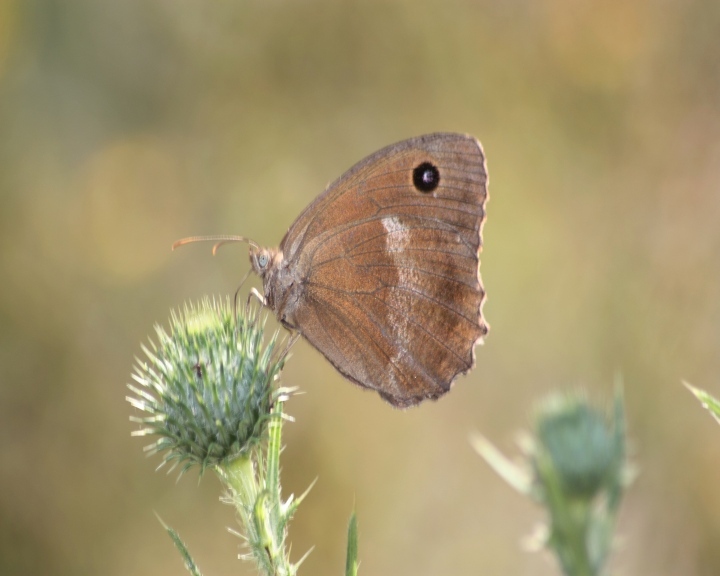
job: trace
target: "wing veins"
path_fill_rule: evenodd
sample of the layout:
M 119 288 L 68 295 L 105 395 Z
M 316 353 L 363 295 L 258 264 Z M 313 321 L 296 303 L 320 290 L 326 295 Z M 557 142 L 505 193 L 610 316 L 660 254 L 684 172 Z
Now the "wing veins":
M 431 252 L 437 254 L 445 254 L 459 257 L 465 259 L 471 260 L 473 264 L 472 268 L 474 268 L 478 259 L 473 257 L 448 251 L 432 250 L 416 248 L 407 248 L 400 250 L 372 250 L 365 252 L 355 253 L 351 255 L 347 253 L 316 263 L 315 266 L 319 268 L 327 264 L 340 260 L 346 259 L 351 260 L 358 256 L 361 256 L 371 254 L 395 254 L 405 252 Z M 463 266 L 457 266 L 452 263 L 443 262 L 443 264 L 449 265 L 460 270 L 464 270 Z M 353 264 L 356 266 L 367 266 L 363 264 Z M 469 267 L 467 270 L 470 271 Z
M 421 203 L 411 203 L 407 204 L 393 204 L 382 208 L 381 210 L 385 211 L 398 208 L 413 207 L 424 207 L 425 205 Z M 479 217 L 482 215 L 456 208 L 441 206 L 440 209 L 458 213 L 472 216 Z M 455 225 L 471 230 L 475 229 L 462 226 L 453 223 L 450 225 Z
M 435 375 L 429 372 L 404 345 L 399 344 L 396 339 L 388 335 L 382 322 L 378 317 L 360 308 L 361 313 L 371 320 L 385 338 L 395 343 L 403 352 L 402 356 L 397 356 L 411 361 L 414 367 L 425 374 L 428 380 L 437 384 L 438 380 Z M 342 323 L 349 332 L 353 333 L 353 328 L 357 328 L 344 318 L 342 314 L 336 311 L 338 308 L 328 301 L 312 295 L 313 300 L 320 305 L 325 304 L 330 305 L 325 309 L 330 312 Z M 460 361 L 462 365 L 467 366 L 467 362 L 428 331 L 420 324 L 414 321 L 408 316 L 407 319 L 417 326 L 434 340 L 439 343 Z M 380 346 L 375 346 L 394 368 L 406 385 L 410 384 L 402 369 L 396 363 L 391 356 L 386 353 Z M 372 297 L 385 305 L 389 308 L 404 315 L 403 313 L 373 294 Z M 373 343 L 373 336 L 361 327 L 360 328 Z M 330 338 L 332 337 L 323 326 L 326 335 Z M 353 334 L 354 339 L 360 344 L 360 340 Z M 341 352 L 341 354 L 347 362 L 347 357 Z
M 374 295 L 372 295 L 373 298 L 387 306 L 389 308 L 399 313 L 404 316 L 417 327 L 424 332 L 433 340 L 439 344 L 459 360 L 464 366 L 468 363 L 451 348 L 429 331 L 420 323 L 414 320 L 402 310 L 400 310 Z
M 313 248 L 311 259 L 313 261 L 316 251 L 337 235 L 347 231 L 357 226 L 373 222 L 378 220 L 382 220 L 385 216 L 376 214 L 371 217 L 345 224 L 330 231 L 326 231 L 322 237 Z M 473 232 L 478 232 L 479 228 L 474 228 L 458 225 L 460 224 L 452 224 L 438 218 L 428 217 L 430 216 L 413 214 L 409 216 L 418 220 L 422 220 L 431 221 L 443 226 L 445 230 L 456 231 L 452 228 L 459 228 Z M 472 248 L 462 236 L 462 240 L 470 248 Z
M 363 265 L 355 265 L 363 268 L 399 268 L 407 270 L 411 270 L 418 273 L 454 282 L 474 289 L 475 286 L 457 279 L 412 266 L 392 264 L 361 264 Z
M 449 306 L 445 303 L 422 292 L 399 286 L 393 286 L 383 283 L 383 286 L 370 291 L 364 291 L 359 293 L 373 295 L 384 289 L 397 289 L 409 292 L 434 303 L 458 316 L 474 326 L 476 326 L 477 322 L 469 318 L 459 311 Z M 356 293 L 331 286 L 331 285 L 309 280 L 305 284 L 318 287 L 337 293 L 347 295 L 352 295 Z
M 375 344 L 373 337 L 370 333 L 361 326 L 351 326 L 345 317 L 341 313 L 336 311 L 338 308 L 328 301 L 324 300 L 325 303 L 329 305 L 326 309 L 329 312 L 333 313 L 336 318 L 345 326 L 348 331 L 352 333 L 354 328 L 362 330 L 371 343 Z M 392 365 L 396 372 L 407 386 L 409 383 L 405 375 L 401 369 L 395 362 L 392 357 L 387 354 L 379 345 L 374 346 L 387 360 L 388 364 Z M 361 310 L 367 318 L 371 320 L 385 338 L 389 341 L 394 339 L 388 337 L 388 335 L 381 325 L 378 324 L 375 318 Z M 406 355 L 412 357 L 405 348 L 401 346 Z M 317 302 L 320 299 L 316 296 L 312 298 Z M 355 341 L 360 342 L 360 340 L 355 336 Z
M 363 191 L 362 195 L 369 195 L 370 193 L 384 190 L 397 189 L 406 189 L 415 190 L 414 186 L 410 184 L 394 184 L 396 185 L 380 186 L 368 189 Z M 458 202 L 459 203 L 471 205 L 480 205 L 483 204 L 471 201 L 466 201 L 462 199 L 448 197 L 446 196 L 433 196 L 434 199 Z M 455 190 L 463 192 L 467 192 L 467 190 L 463 188 L 441 184 L 439 188 L 445 188 L 451 190 Z M 413 194 L 409 194 L 399 197 L 421 197 L 417 192 Z
M 382 237 L 391 234 L 387 232 L 383 232 L 362 241 L 358 243 L 351 247 L 351 252 L 364 244 L 365 244 Z M 430 226 L 420 226 L 409 228 L 412 230 L 432 230 L 434 231 L 438 229 Z M 467 247 L 472 249 L 473 253 L 477 251 L 471 246 L 465 244 Z M 443 229 L 442 232 L 447 232 L 454 233 L 454 231 L 450 230 Z M 362 252 L 358 254 L 365 254 Z

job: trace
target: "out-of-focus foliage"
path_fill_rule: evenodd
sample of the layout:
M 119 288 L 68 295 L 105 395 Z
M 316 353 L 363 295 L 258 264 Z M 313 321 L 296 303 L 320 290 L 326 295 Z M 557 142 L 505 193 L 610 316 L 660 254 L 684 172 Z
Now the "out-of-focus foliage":
M 701 389 L 693 387 L 691 384 L 685 383 L 686 387 L 692 392 L 701 403 L 711 414 L 720 424 L 720 400 L 719 400 L 707 392 Z
M 206 574 L 242 574 L 238 542 L 222 528 L 234 523 L 232 509 L 217 505 L 218 484 L 151 474 L 158 461 L 144 459 L 130 435 L 124 385 L 143 338 L 168 309 L 206 294 L 232 294 L 248 266 L 245 248 L 227 247 L 214 259 L 201 246 L 170 253 L 172 241 L 193 233 L 239 233 L 275 245 L 304 206 L 330 181 L 368 153 L 399 139 L 435 130 L 467 131 L 481 138 L 488 157 L 491 196 L 481 269 L 489 297 L 485 311 L 492 327 L 474 370 L 438 403 L 401 413 L 349 385 L 307 344 L 298 344 L 283 379 L 307 392 L 285 407 L 298 421 L 285 427 L 284 488 L 298 494 L 318 475 L 319 480 L 290 529 L 295 554 L 316 546 L 300 573 L 341 574 L 346 550 L 346 521 L 354 505 L 360 514 L 363 574 L 556 574 L 554 564 L 520 552 L 516 543 L 537 513 L 480 464 L 465 440 L 473 428 L 500 444 L 527 421 L 530 406 L 550 389 L 574 385 L 604 389 L 618 371 L 624 375 L 629 431 L 641 475 L 626 496 L 618 526 L 625 546 L 612 560 L 627 573 L 715 575 L 720 572 L 720 493 L 717 488 L 720 447 L 714 426 L 680 384 L 682 378 L 712 388 L 720 372 L 720 4 L 715 0 L 365 1 L 199 0 L 3 0 L 0 14 L 0 574 L 155 574 L 183 570 L 152 510 L 180 532 Z

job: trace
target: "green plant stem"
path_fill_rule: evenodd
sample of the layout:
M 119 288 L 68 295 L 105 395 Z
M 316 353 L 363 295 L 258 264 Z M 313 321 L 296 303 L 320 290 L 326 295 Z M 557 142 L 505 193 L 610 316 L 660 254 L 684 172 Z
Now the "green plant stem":
M 541 474 L 545 479 L 545 493 L 546 503 L 552 518 L 551 525 L 551 532 L 548 544 L 557 554 L 564 572 L 568 576 L 595 576 L 595 571 L 592 569 L 585 540 L 589 518 L 589 507 L 580 501 L 573 506 L 564 495 L 559 482 L 553 471 L 551 463 L 546 454 L 538 457 L 537 461 Z
M 257 498 L 257 485 L 253 460 L 248 454 L 235 459 L 219 470 L 220 477 L 229 489 L 232 490 L 233 501 L 242 503 L 244 510 L 252 510 Z
M 229 491 L 230 500 L 237 509 L 252 556 L 264 576 L 295 576 L 299 563 L 293 565 L 289 560 L 289 555 L 286 549 L 287 524 L 303 497 L 293 501 L 292 495 L 287 503 L 282 501 L 279 477 L 279 457 L 281 445 L 282 411 L 282 401 L 277 401 L 274 407 L 271 420 L 268 424 L 268 441 L 265 455 L 260 447 L 225 464 L 215 467 L 218 475 Z

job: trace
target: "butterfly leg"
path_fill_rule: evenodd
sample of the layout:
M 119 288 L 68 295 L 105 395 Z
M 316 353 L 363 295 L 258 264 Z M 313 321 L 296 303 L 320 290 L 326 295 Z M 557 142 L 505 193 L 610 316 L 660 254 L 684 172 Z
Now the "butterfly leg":
M 258 290 L 254 287 L 252 287 L 248 296 L 247 304 L 249 305 L 250 301 L 253 296 L 260 302 L 262 306 L 267 306 L 267 301 L 265 297 L 260 294 Z

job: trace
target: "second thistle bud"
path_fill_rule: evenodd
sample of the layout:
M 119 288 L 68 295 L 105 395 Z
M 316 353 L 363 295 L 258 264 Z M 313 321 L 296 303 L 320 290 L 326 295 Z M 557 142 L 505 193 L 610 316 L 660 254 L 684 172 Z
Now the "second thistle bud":
M 548 513 L 549 521 L 540 543 L 554 551 L 566 576 L 600 576 L 610 553 L 615 520 L 623 492 L 630 479 L 630 470 L 626 461 L 624 408 L 621 392 L 617 391 L 612 415 L 591 405 L 581 395 L 557 394 L 542 403 L 537 411 L 534 432 L 525 443 L 526 460 L 523 467 L 512 463 L 480 435 L 473 439 L 476 449 L 497 472 L 513 487 L 543 505 Z
M 567 396 L 556 396 L 544 404 L 539 413 L 537 422 L 536 439 L 538 451 L 546 453 L 552 463 L 552 470 L 560 484 L 562 491 L 569 497 L 592 499 L 618 473 L 623 457 L 623 446 L 618 444 L 612 425 L 605 414 L 581 400 Z M 538 466 L 539 452 L 536 456 L 536 470 Z

